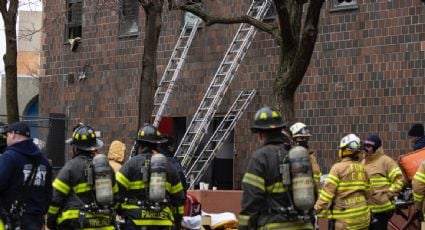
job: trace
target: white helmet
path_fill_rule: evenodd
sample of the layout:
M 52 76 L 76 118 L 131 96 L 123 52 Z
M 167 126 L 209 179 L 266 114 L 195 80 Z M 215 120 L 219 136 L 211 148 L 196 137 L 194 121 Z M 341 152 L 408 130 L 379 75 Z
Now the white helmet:
M 340 142 L 339 147 L 339 149 L 349 149 L 355 151 L 361 151 L 362 149 L 362 144 L 360 138 L 354 134 L 350 134 L 348 135 L 343 137 Z
M 301 122 L 297 122 L 290 127 L 290 132 L 291 130 L 292 137 L 310 137 L 312 136 L 309 130 L 305 124 Z

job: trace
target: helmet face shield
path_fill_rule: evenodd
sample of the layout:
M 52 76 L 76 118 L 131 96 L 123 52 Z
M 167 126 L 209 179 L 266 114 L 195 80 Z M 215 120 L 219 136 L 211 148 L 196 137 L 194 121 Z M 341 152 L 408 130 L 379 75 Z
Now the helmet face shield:
M 282 119 L 282 117 L 280 113 L 276 110 L 266 106 L 262 108 L 257 111 L 254 117 L 254 124 L 251 128 L 251 132 L 255 133 L 262 130 L 266 130 L 281 129 L 286 126 Z

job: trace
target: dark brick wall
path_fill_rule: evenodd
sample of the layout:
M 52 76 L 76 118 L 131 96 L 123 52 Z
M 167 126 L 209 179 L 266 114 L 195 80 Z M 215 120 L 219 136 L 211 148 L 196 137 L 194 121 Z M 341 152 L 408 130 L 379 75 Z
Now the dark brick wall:
M 425 30 L 425 7 L 420 5 L 420 0 L 391 1 L 385 0 L 359 1 L 359 10 L 330 12 L 332 0 L 325 2 L 322 13 L 320 33 L 308 72 L 297 93 L 296 115 L 299 120 L 310 125 L 313 134 L 311 146 L 317 150 L 320 163 L 326 173 L 336 159 L 336 148 L 341 137 L 352 132 L 364 138 L 373 133 L 379 133 L 383 139 L 385 151 L 395 158 L 410 149 L 405 133 L 413 122 L 423 122 L 425 118 L 424 72 Z M 117 11 L 110 7 L 94 7 L 85 2 L 82 41 L 76 52 L 71 52 L 69 46 L 64 43 L 64 20 L 60 17 L 53 26 L 48 26 L 43 40 L 42 75 L 40 86 L 41 113 L 61 112 L 69 114 L 72 125 L 79 121 L 88 123 L 103 132 L 103 138 L 108 145 L 113 139 L 123 139 L 129 148 L 135 134 L 137 123 L 138 79 L 140 75 L 144 33 L 144 13 L 140 7 L 140 33 L 137 37 L 119 38 Z M 277 68 L 279 51 L 269 35 L 258 32 L 217 113 L 225 113 L 242 88 L 256 88 L 259 92 L 237 125 L 235 131 L 235 158 L 234 169 L 235 188 L 239 187 L 241 178 L 252 153 L 258 146 L 256 137 L 249 132 L 251 120 L 256 110 L 264 104 L 275 105 L 275 99 L 272 89 Z M 166 112 L 167 116 L 193 116 L 237 29 L 238 25 L 214 25 L 210 27 L 203 27 L 197 34 L 190 50 L 178 84 Z M 177 39 L 182 22 L 182 12 L 165 12 L 158 56 L 158 74 L 162 74 Z M 250 1 L 234 0 L 216 1 L 204 0 L 204 7 L 215 14 L 227 15 L 246 12 Z M 65 6 L 47 0 L 44 11 L 45 22 L 57 17 Z M 89 65 L 86 81 L 77 81 L 78 76 L 85 64 Z M 70 81 L 73 72 L 75 81 Z

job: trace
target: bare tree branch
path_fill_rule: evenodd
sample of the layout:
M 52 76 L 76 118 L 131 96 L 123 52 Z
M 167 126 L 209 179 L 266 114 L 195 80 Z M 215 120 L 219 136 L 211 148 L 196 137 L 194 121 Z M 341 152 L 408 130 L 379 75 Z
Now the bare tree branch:
M 205 23 L 206 27 L 215 24 L 231 24 L 246 23 L 251 25 L 267 33 L 271 34 L 279 45 L 282 41 L 278 27 L 265 23 L 247 15 L 245 15 L 234 17 L 225 17 L 213 16 L 208 14 L 199 7 L 194 4 L 190 5 L 185 4 L 178 7 L 182 10 L 190 12 L 201 18 Z

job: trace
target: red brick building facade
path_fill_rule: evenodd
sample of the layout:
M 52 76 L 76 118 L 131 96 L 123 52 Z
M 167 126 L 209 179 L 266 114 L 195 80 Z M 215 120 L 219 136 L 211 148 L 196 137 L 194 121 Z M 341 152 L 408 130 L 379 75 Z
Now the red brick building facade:
M 411 149 L 407 139 L 407 131 L 413 122 L 425 122 L 425 6 L 418 0 L 397 0 L 353 1 L 328 0 L 324 4 L 320 21 L 320 32 L 309 69 L 297 93 L 296 114 L 298 120 L 310 125 L 313 134 L 311 146 L 317 150 L 319 161 L 325 173 L 336 160 L 336 148 L 341 137 L 352 132 L 364 138 L 373 133 L 378 133 L 382 136 L 385 151 L 395 158 Z M 46 29 L 43 41 L 43 51 L 41 60 L 40 97 L 41 114 L 64 113 L 69 117 L 71 126 L 78 121 L 88 123 L 100 131 L 105 142 L 109 143 L 115 139 L 122 139 L 129 148 L 137 129 L 138 80 L 140 76 L 143 50 L 144 26 L 144 13 L 141 5 L 137 12 L 106 4 L 101 6 L 91 1 L 68 0 L 60 3 L 47 0 L 44 9 L 44 21 Z M 258 147 L 257 139 L 248 131 L 255 111 L 265 104 L 274 105 L 273 83 L 278 66 L 279 52 L 270 36 L 262 32 L 258 32 L 245 58 L 241 64 L 219 109 L 217 116 L 224 115 L 242 88 L 256 88 L 258 93 L 236 126 L 234 133 L 233 188 L 239 188 L 241 178 L 253 150 Z M 198 32 L 190 49 L 176 89 L 171 98 L 165 116 L 187 118 L 194 114 L 239 25 L 214 25 L 210 27 L 204 27 Z M 158 73 L 162 74 L 183 24 L 183 14 L 179 11 L 164 11 L 162 32 L 158 53 Z M 203 7 L 211 13 L 225 16 L 243 14 L 248 8 L 250 0 L 226 0 L 220 1 L 204 0 Z M 81 35 L 81 42 L 73 53 L 67 40 Z M 65 16 L 66 7 L 76 7 L 81 10 Z

